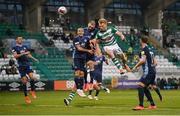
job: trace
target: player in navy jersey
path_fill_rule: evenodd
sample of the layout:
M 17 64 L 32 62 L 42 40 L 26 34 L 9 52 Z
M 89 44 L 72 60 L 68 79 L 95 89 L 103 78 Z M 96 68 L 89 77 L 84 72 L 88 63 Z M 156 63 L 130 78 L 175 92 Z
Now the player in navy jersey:
M 96 32 L 97 34 L 98 29 L 95 28 L 95 21 L 91 20 L 90 22 L 89 20 L 88 27 L 84 28 L 84 36 L 88 37 L 89 41 L 88 39 L 87 49 L 94 50 L 95 50 L 94 46 L 90 43 L 91 40 L 95 38 Z M 91 78 L 93 76 L 94 64 L 94 54 L 91 54 L 87 53 L 86 61 L 87 63 L 87 67 L 91 68 L 90 69 L 90 74 Z M 84 76 L 85 82 L 84 87 L 84 91 L 87 91 L 88 89 L 87 77 L 87 73 L 85 70 L 85 78 Z
M 33 98 L 34 98 L 38 97 L 36 96 L 34 82 L 35 78 L 33 76 L 33 71 L 30 66 L 30 63 L 29 58 L 34 59 L 32 60 L 39 61 L 33 57 L 30 53 L 30 52 L 27 47 L 28 46 L 26 46 L 22 44 L 23 40 L 23 38 L 21 37 L 17 37 L 16 40 L 16 46 L 12 48 L 13 56 L 17 59 L 18 63 L 18 69 L 21 77 L 23 90 L 24 92 L 25 97 L 25 101 L 27 104 L 31 103 L 31 101 L 28 95 L 27 90 L 27 80 L 26 73 L 29 76 L 30 80 L 31 90 L 31 94 Z
M 150 90 L 151 89 L 155 90 L 155 91 L 158 95 L 161 102 L 163 100 L 162 96 L 160 92 L 160 88 L 157 86 L 155 82 L 149 85 Z M 155 57 L 153 50 L 152 52 L 150 48 L 150 54 L 153 60 L 152 61 L 152 65 L 155 71 L 155 76 L 156 74 L 156 70 L 157 62 L 155 58 Z M 149 100 L 148 99 L 148 101 L 149 101 Z
M 70 93 L 68 98 L 66 99 L 65 97 L 64 101 L 65 105 L 69 105 L 71 101 L 72 101 L 76 91 L 77 91 L 78 95 L 82 96 L 80 97 L 84 97 L 86 96 L 83 91 L 84 77 L 84 73 L 86 69 L 85 69 L 87 53 L 93 54 L 93 51 L 89 49 L 87 49 L 87 45 L 88 39 L 85 35 L 84 37 L 84 32 L 83 28 L 78 28 L 77 31 L 78 36 L 75 39 L 74 37 L 73 43 L 75 48 L 73 52 L 73 63 L 74 67 L 73 65 L 75 72 L 75 77 L 74 79 L 75 83 L 75 87 L 73 88 L 71 93 Z
M 103 62 L 106 62 L 107 64 L 105 57 L 103 56 L 99 57 L 95 56 L 95 59 L 94 57 L 96 64 L 94 67 L 94 74 L 92 78 L 91 76 L 91 82 L 93 86 L 93 87 L 89 88 L 89 93 L 88 97 L 89 99 L 93 99 L 92 94 L 92 92 L 93 88 L 96 90 L 96 93 L 94 97 L 95 100 L 98 100 L 98 96 L 100 89 L 102 89 L 106 91 L 108 93 L 110 93 L 110 90 L 102 85 L 102 76 L 103 66 Z
M 146 36 L 142 36 L 140 42 L 142 50 L 141 51 L 139 56 L 140 58 L 139 62 L 133 67 L 132 71 L 137 70 L 138 67 L 142 66 L 143 72 L 143 74 L 138 83 L 138 91 L 139 101 L 139 105 L 134 108 L 134 110 L 143 110 L 144 108 L 143 102 L 144 100 L 144 94 L 146 94 L 146 96 L 148 99 L 151 105 L 147 108 L 152 109 L 156 109 L 156 106 L 154 102 L 150 92 L 148 88 L 148 86 L 154 83 L 155 79 L 155 71 L 152 61 L 153 63 L 153 59 L 151 55 L 147 44 L 148 41 L 148 37 Z

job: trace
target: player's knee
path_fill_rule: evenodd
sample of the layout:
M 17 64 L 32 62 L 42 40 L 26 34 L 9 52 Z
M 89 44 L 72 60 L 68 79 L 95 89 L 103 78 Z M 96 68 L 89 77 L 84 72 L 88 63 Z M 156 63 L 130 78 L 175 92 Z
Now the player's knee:
M 84 72 L 82 71 L 80 71 L 80 76 L 78 77 L 84 77 Z
M 74 74 L 76 76 L 74 77 L 79 77 L 80 75 L 80 70 L 76 70 Z
M 23 84 L 27 83 L 27 79 L 24 75 L 24 77 L 22 77 L 21 81 L 22 79 L 22 83 L 25 83 Z
M 145 84 L 141 82 L 139 82 L 137 83 L 138 87 L 145 87 Z

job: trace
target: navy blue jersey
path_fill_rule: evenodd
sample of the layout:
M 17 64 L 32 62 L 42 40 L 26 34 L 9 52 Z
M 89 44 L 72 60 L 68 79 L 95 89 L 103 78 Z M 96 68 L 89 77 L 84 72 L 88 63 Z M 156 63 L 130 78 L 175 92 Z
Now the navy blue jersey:
M 90 39 L 94 39 L 96 35 L 96 33 L 99 31 L 95 28 L 94 30 L 89 30 L 87 26 L 85 29 L 84 27 L 84 36 L 86 36 Z
M 142 65 L 143 71 L 144 74 L 155 73 L 153 65 L 153 59 L 150 53 L 148 46 L 146 45 L 141 51 L 140 55 L 140 59 L 144 54 L 146 56 L 146 60 L 144 64 Z
M 73 41 L 74 49 L 73 54 L 73 58 L 79 58 L 86 59 L 87 52 L 78 51 L 76 47 L 76 45 L 80 45 L 80 47 L 87 49 L 88 42 L 89 38 L 85 36 L 81 37 L 77 36 L 78 37 L 75 37 Z
M 22 45 L 16 45 L 16 46 L 12 48 L 12 52 L 18 54 L 19 54 L 29 51 L 27 47 L 28 46 Z M 29 58 L 25 55 L 22 56 L 18 58 L 17 57 L 18 65 L 21 66 L 29 66 L 30 64 Z

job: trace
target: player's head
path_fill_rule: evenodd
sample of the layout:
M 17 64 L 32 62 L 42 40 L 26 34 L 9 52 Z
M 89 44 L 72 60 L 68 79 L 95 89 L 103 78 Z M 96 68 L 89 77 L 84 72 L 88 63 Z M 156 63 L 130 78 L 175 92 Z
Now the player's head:
M 88 26 L 88 30 L 94 30 L 95 26 L 95 22 L 96 21 L 93 20 L 89 21 Z
M 83 36 L 84 34 L 84 29 L 82 28 L 78 28 L 77 31 L 77 35 L 79 36 Z
M 18 44 L 22 44 L 23 38 L 24 37 L 18 36 L 16 38 L 16 43 Z
M 140 42 L 142 45 L 143 43 L 146 44 L 148 43 L 148 38 L 150 37 L 144 35 L 144 36 L 141 37 Z
M 99 28 L 101 31 L 105 31 L 107 28 L 107 20 L 103 18 L 101 18 L 100 20 L 99 18 L 98 25 L 99 23 Z

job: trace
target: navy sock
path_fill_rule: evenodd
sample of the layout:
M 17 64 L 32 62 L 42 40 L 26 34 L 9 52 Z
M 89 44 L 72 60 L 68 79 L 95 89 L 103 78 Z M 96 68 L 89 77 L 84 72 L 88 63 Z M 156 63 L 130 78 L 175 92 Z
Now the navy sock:
M 96 90 L 96 92 L 95 96 L 98 96 L 100 91 L 98 90 Z
M 155 91 L 158 95 L 161 101 L 162 101 L 162 96 L 160 92 L 160 88 L 156 87 L 158 88 L 154 88 Z
M 92 95 L 92 90 L 89 90 L 89 95 Z
M 154 106 L 155 105 L 152 97 L 150 92 L 148 88 L 145 87 L 144 90 L 144 92 L 150 103 L 150 104 Z
M 80 89 L 80 78 L 79 77 L 75 77 L 74 79 L 75 83 L 77 89 Z
M 79 82 L 80 86 L 79 84 L 79 89 L 83 90 L 84 82 L 84 78 L 82 77 L 79 78 Z
M 140 104 L 138 105 L 143 106 L 144 96 L 144 88 L 140 86 L 138 88 L 139 103 Z
M 34 82 L 33 78 L 31 81 L 30 79 L 31 91 L 33 91 L 35 90 Z
M 23 91 L 25 96 L 27 96 L 27 88 L 26 84 L 23 83 L 22 85 Z
M 87 83 L 87 71 L 84 71 L 84 82 Z

